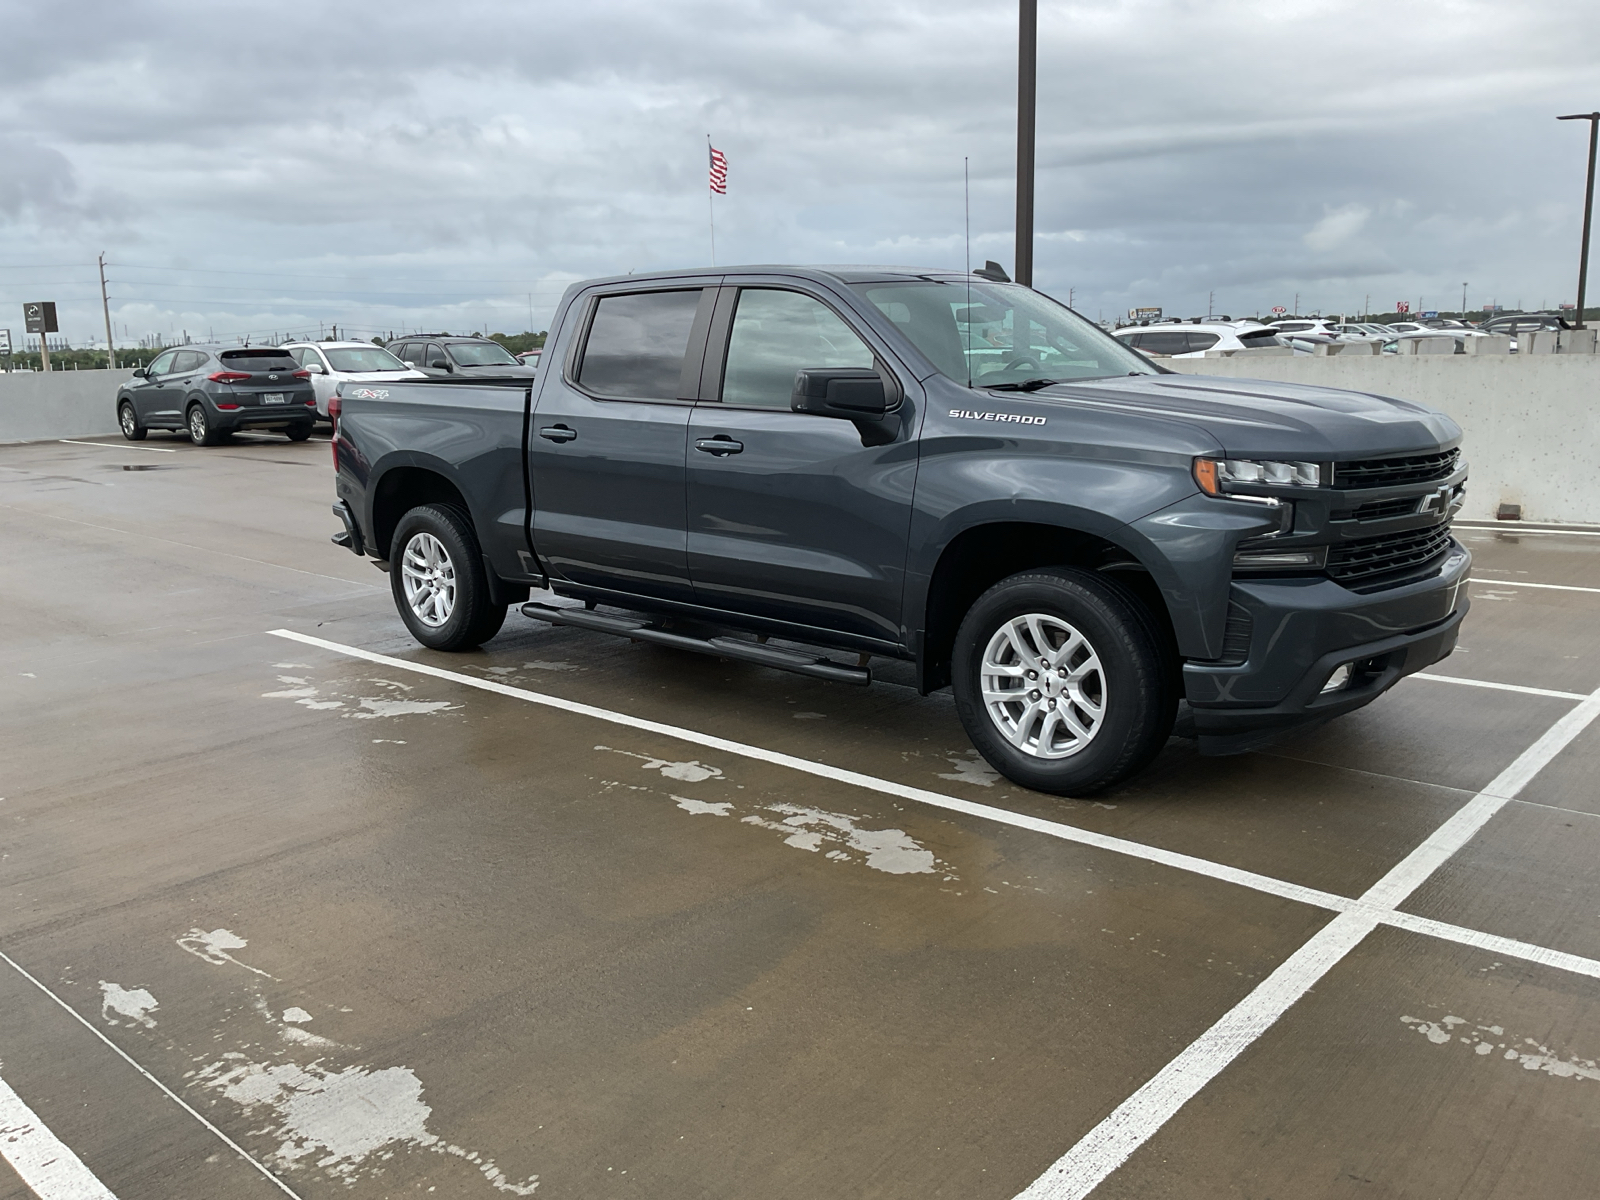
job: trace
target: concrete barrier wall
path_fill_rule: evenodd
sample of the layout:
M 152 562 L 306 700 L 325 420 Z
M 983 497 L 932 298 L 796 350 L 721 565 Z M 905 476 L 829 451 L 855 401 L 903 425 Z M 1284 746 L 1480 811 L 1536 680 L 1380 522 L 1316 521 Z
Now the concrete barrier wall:
M 1463 519 L 1493 519 L 1501 502 L 1520 504 L 1524 521 L 1600 524 L 1600 356 L 1586 355 L 1425 355 L 1413 357 L 1280 357 L 1164 360 L 1163 364 L 1183 373 L 1259 379 L 1349 389 L 1414 401 L 1445 412 L 1463 428 L 1463 445 L 1471 470 Z
M 1166 365 L 1184 373 L 1259 379 L 1351 389 L 1411 400 L 1446 412 L 1461 426 L 1472 473 L 1463 518 L 1493 519 L 1500 502 L 1521 504 L 1525 521 L 1600 524 L 1600 356 L 1561 355 L 1511 356 L 1424 355 L 1412 357 L 1272 357 L 1166 360 Z M 130 375 L 129 370 L 0 374 L 0 443 L 117 434 L 115 391 Z
M 120 432 L 114 405 L 117 388 L 131 377 L 131 369 L 86 371 L 57 371 L 46 374 L 21 372 L 0 373 L 0 443 L 107 435 Z

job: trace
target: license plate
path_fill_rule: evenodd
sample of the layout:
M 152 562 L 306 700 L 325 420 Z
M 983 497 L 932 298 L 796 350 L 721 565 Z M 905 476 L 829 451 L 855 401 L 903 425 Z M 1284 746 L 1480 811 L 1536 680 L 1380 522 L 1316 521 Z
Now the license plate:
M 264 404 L 282 404 L 287 403 L 287 396 L 283 393 L 267 393 L 262 395 L 261 399 Z

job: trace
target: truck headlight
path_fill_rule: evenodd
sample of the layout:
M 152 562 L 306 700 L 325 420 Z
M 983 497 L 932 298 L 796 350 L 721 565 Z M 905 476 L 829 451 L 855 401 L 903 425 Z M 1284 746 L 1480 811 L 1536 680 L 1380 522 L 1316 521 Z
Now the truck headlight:
M 1317 487 L 1321 485 L 1322 471 L 1320 463 L 1301 461 L 1278 461 L 1201 458 L 1194 459 L 1194 476 L 1202 491 L 1211 496 L 1223 495 L 1223 485 L 1227 483 L 1276 486 Z

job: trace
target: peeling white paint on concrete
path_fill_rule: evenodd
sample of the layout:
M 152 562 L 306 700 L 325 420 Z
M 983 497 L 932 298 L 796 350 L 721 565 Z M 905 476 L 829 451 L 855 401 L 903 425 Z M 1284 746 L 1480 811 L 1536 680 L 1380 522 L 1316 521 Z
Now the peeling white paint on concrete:
M 339 1069 L 325 1067 L 320 1060 L 304 1066 L 292 1062 L 258 1063 L 234 1051 L 198 1071 L 194 1081 L 217 1092 L 252 1115 L 267 1118 L 266 1132 L 282 1140 L 270 1159 L 284 1169 L 315 1167 L 348 1185 L 377 1170 L 397 1149 L 422 1149 L 458 1157 L 472 1164 L 495 1189 L 519 1196 L 533 1196 L 539 1184 L 537 1175 L 516 1183 L 481 1153 L 445 1141 L 426 1127 L 433 1109 L 422 1099 L 423 1084 L 411 1068 L 350 1066 Z
M 797 712 L 792 714 L 792 719 L 807 720 L 818 720 L 825 719 L 826 714 L 815 712 Z
M 703 764 L 697 760 L 675 761 L 656 758 L 623 750 L 617 750 L 608 746 L 600 745 L 594 748 L 598 751 L 607 751 L 642 760 L 642 769 L 660 771 L 664 777 L 684 782 L 701 782 L 708 779 L 724 777 L 720 768 Z
M 274 978 L 266 972 L 242 962 L 231 955 L 229 951 L 246 948 L 248 942 L 231 931 L 221 928 L 208 932 L 195 927 L 188 934 L 176 939 L 176 944 L 188 952 L 216 965 L 233 964 L 266 978 Z
M 102 1016 L 110 1025 L 121 1025 L 123 1021 L 146 1028 L 155 1028 L 156 1022 L 149 1014 L 159 1006 L 157 1000 L 148 990 L 140 988 L 126 989 L 115 983 L 101 980 L 99 986 L 102 992 Z
M 1504 1027 L 1497 1025 L 1478 1025 L 1468 1030 L 1469 1020 L 1448 1014 L 1437 1023 L 1410 1016 L 1401 1016 L 1401 1022 L 1426 1037 L 1434 1045 L 1457 1043 L 1470 1047 L 1476 1055 L 1517 1063 L 1526 1071 L 1543 1073 L 1558 1078 L 1600 1080 L 1600 1065 L 1596 1061 L 1576 1056 L 1564 1058 L 1532 1038 L 1506 1038 Z
M 946 773 L 938 773 L 937 777 L 944 780 L 989 787 L 1001 779 L 1000 774 L 978 755 L 977 751 L 969 751 L 963 756 L 952 755 L 948 759 L 954 770 Z
M 536 660 L 522 663 L 523 669 L 559 672 L 578 672 L 584 670 L 583 667 L 564 661 L 550 661 Z
M 313 1020 L 313 1016 L 304 1009 L 296 1006 L 286 1009 L 282 1015 L 282 1020 L 287 1023 L 307 1023 Z
M 368 711 L 349 714 L 358 719 L 372 719 L 417 714 L 428 714 L 444 711 L 451 711 L 462 706 L 455 705 L 448 701 L 424 701 L 396 700 L 362 697 L 359 701 L 360 706 Z
M 679 808 L 692 814 L 701 815 L 728 816 L 733 806 L 731 802 L 704 802 L 690 798 L 674 795 L 670 796 L 676 803 Z
M 892 874 L 933 873 L 938 869 L 937 857 L 900 829 L 871 830 L 860 828 L 856 817 L 805 806 L 780 803 L 764 806 L 764 810 L 782 815 L 782 820 L 774 821 L 752 814 L 741 818 L 742 822 L 788 834 L 784 844 L 815 853 L 828 844 L 836 847 L 827 856 L 838 861 L 854 861 L 853 851 L 864 854 L 867 867 Z M 837 848 L 841 843 L 849 850 Z

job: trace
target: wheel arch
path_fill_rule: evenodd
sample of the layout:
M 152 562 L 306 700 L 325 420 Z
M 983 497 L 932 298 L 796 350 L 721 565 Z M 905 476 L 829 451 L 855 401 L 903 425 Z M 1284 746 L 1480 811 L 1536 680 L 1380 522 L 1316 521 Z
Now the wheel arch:
M 997 582 L 1017 572 L 1047 566 L 1080 568 L 1109 576 L 1147 611 L 1159 640 L 1175 670 L 1179 669 L 1178 643 L 1167 595 L 1170 571 L 1159 555 L 1128 527 L 1110 528 L 1104 518 L 1080 522 L 1040 518 L 1040 514 L 1017 514 L 973 520 L 947 539 L 926 578 L 926 590 L 920 605 L 916 655 L 919 690 L 925 693 L 949 685 L 952 649 L 961 620 L 976 599 Z
M 479 527 L 478 515 L 473 512 L 465 491 L 455 479 L 455 472 L 443 461 L 424 454 L 402 451 L 389 456 L 376 465 L 368 479 L 365 530 L 369 537 L 368 544 L 380 558 L 387 559 L 394 532 L 400 520 L 409 509 L 429 503 L 448 503 L 459 507 L 467 513 L 476 531 Z

